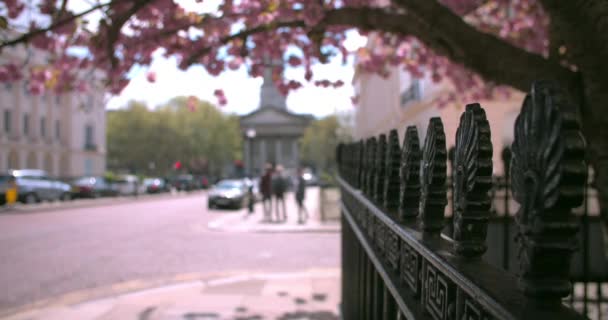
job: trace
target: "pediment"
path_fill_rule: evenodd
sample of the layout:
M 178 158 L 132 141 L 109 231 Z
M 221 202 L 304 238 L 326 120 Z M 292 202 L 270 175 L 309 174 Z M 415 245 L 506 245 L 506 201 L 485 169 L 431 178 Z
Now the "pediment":
M 292 124 L 304 124 L 309 121 L 308 117 L 300 115 L 292 114 L 286 111 L 273 108 L 263 108 L 241 118 L 241 124 L 252 125 L 264 125 L 271 124 L 275 125 Z

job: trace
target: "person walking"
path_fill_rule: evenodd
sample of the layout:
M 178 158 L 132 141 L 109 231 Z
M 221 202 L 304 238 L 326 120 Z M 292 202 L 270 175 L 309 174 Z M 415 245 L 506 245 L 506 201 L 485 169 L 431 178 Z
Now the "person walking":
M 260 182 L 259 188 L 262 195 L 262 202 L 264 213 L 264 221 L 271 221 L 271 217 L 272 205 L 271 199 L 273 191 L 272 188 L 272 184 L 273 172 L 271 164 L 266 164 L 265 169 L 264 175 L 261 177 Z
M 295 196 L 297 204 L 298 210 L 298 224 L 304 224 L 307 220 L 309 216 L 307 209 L 304 204 L 306 186 L 305 181 L 303 176 L 303 172 L 302 168 L 298 168 L 295 192 Z
M 275 199 L 275 204 L 276 212 L 275 210 L 276 217 L 278 222 L 283 222 L 287 220 L 286 203 L 285 205 L 284 195 L 287 189 L 287 182 L 283 172 L 283 168 L 281 165 L 277 165 L 273 179 L 273 192 Z

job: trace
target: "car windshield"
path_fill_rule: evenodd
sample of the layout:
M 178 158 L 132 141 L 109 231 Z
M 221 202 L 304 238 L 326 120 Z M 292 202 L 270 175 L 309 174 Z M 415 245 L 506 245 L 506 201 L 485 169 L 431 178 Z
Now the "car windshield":
M 217 189 L 241 189 L 243 185 L 242 182 L 236 181 L 220 181 L 216 186 Z
M 76 180 L 75 181 L 76 184 L 94 184 L 96 181 L 97 180 L 93 177 L 83 177 Z

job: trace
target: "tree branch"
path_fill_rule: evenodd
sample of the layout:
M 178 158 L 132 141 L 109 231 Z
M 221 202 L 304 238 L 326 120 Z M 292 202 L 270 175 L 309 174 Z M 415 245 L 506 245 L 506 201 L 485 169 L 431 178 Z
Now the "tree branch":
M 480 31 L 467 23 L 436 0 L 419 1 L 415 0 L 393 0 L 410 13 L 412 18 L 406 25 L 417 24 L 426 31 L 412 34 L 417 37 L 431 48 L 444 54 L 452 61 L 463 65 L 476 72 L 487 80 L 502 84 L 506 84 L 523 91 L 528 91 L 534 79 L 545 78 L 554 79 L 568 86 L 577 81 L 575 73 L 553 61 L 549 61 L 540 55 L 528 52 L 494 36 Z
M 106 3 L 96 5 L 80 13 L 66 18 L 51 24 L 49 27 L 35 30 L 26 33 L 15 39 L 7 41 L 0 43 L 0 49 L 7 47 L 13 46 L 30 41 L 34 37 L 40 34 L 42 34 L 60 27 L 78 18 L 85 16 L 94 11 L 113 4 L 123 0 L 113 0 Z
M 116 20 L 113 20 L 108 30 L 106 47 L 107 55 L 110 59 L 113 68 L 117 65 L 117 60 L 114 54 L 114 46 L 120 34 L 120 32 L 125 23 L 136 13 L 141 9 L 154 0 L 136 0 L 134 4 L 127 11 L 120 15 L 116 17 Z
M 299 20 L 293 20 L 295 21 L 275 22 L 261 25 L 227 36 L 221 38 L 217 41 L 217 45 L 223 45 L 227 43 L 236 39 L 240 39 L 244 40 L 251 35 L 271 30 L 278 28 L 287 27 L 304 27 L 305 25 L 303 21 Z M 208 46 L 199 49 L 189 56 L 187 60 L 183 63 L 187 66 L 190 66 L 198 61 L 202 57 L 210 53 L 215 46 Z

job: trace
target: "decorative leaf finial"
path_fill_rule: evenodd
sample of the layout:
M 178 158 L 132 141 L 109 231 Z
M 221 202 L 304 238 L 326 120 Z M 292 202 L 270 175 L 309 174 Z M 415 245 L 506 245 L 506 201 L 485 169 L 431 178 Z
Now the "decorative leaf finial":
M 366 186 L 366 191 L 365 193 L 368 197 L 373 199 L 374 188 L 374 179 L 376 170 L 375 165 L 375 161 L 376 149 L 377 141 L 375 137 L 373 137 L 368 140 L 370 145 L 366 148 L 367 152 L 367 163 Z
M 386 177 L 384 183 L 384 206 L 392 215 L 398 209 L 399 205 L 400 180 L 399 177 L 401 152 L 399 144 L 398 130 L 394 129 L 390 131 L 388 139 L 388 145 L 386 151 Z
M 468 104 L 460 119 L 460 123 L 456 133 L 456 143 L 453 162 L 454 222 L 454 249 L 457 254 L 469 257 L 479 256 L 485 252 L 487 248 L 485 242 L 487 231 L 487 223 L 491 206 L 491 199 L 489 192 L 492 185 L 492 148 L 490 128 L 484 111 L 479 104 Z
M 437 233 L 444 227 L 444 211 L 447 204 L 446 167 L 447 154 L 443 124 L 440 118 L 434 117 L 430 119 L 426 135 L 422 158 L 420 174 L 421 186 L 420 210 L 421 220 L 421 227 L 426 232 L 433 233 Z
M 406 128 L 401 156 L 401 162 L 399 175 L 401 183 L 400 186 L 399 209 L 399 220 L 403 221 L 408 218 L 417 216 L 419 211 L 420 197 L 420 169 L 421 153 L 418 132 L 415 126 L 410 126 Z
M 361 139 L 357 145 L 357 187 L 362 190 L 364 183 L 364 174 L 365 176 L 364 165 L 365 145 L 363 141 Z
M 374 177 L 374 183 L 373 198 L 378 204 L 382 205 L 384 202 L 384 181 L 386 172 L 386 162 L 385 158 L 386 154 L 387 139 L 385 134 L 380 134 L 376 148 L 374 163 L 376 170 Z
M 582 203 L 587 167 L 584 159 L 585 143 L 577 120 L 574 115 L 566 112 L 567 103 L 563 94 L 554 82 L 546 81 L 539 81 L 534 83 L 530 94 L 525 98 L 522 109 L 515 122 L 515 138 L 512 148 L 511 169 L 512 192 L 516 201 L 521 205 L 516 216 L 518 228 L 517 240 L 519 245 L 520 273 L 520 285 L 526 295 L 541 299 L 560 303 L 560 298 L 570 294 L 569 270 L 571 254 L 576 248 L 577 219 L 571 214 L 571 209 Z

